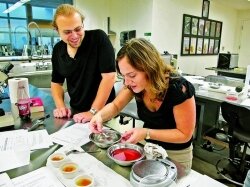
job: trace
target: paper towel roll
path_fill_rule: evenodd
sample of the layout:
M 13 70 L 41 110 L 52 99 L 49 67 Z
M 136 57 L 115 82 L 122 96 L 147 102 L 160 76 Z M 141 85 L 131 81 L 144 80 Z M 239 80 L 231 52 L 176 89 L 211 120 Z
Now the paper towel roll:
M 28 78 L 12 78 L 8 80 L 9 92 L 10 99 L 11 103 L 17 103 L 18 97 L 19 97 L 18 94 L 18 88 L 20 87 L 24 87 L 24 90 L 27 95 L 28 99 L 30 96 L 29 91 L 29 87 Z

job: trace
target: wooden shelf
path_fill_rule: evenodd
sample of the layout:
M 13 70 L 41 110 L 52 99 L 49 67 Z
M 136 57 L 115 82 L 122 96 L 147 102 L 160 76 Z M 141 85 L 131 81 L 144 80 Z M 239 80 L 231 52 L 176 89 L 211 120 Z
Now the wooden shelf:
M 225 134 L 225 131 L 219 129 L 213 128 L 211 129 L 207 132 L 204 134 L 203 139 L 210 141 L 211 143 L 217 145 L 222 146 L 228 148 L 229 148 L 229 145 L 228 140 L 221 140 L 216 137 L 217 132 L 218 133 Z
M 116 36 L 116 34 L 114 33 L 109 33 L 106 35 L 111 36 Z
M 221 141 L 209 136 L 204 136 L 203 139 L 210 141 L 212 144 L 219 145 L 223 147 L 229 148 L 229 144 L 227 142 Z

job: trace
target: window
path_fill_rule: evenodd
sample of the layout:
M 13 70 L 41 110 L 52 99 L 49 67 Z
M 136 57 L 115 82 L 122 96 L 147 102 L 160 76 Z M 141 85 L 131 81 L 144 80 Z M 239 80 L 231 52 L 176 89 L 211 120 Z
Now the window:
M 32 1 L 26 3 L 9 13 L 6 14 L 2 12 L 14 4 L 14 1 L 0 0 L 0 46 L 4 46 L 7 52 L 3 53 L 0 49 L 0 56 L 17 56 L 22 55 L 22 51 L 25 45 L 26 45 L 30 42 L 34 45 L 39 45 L 43 44 L 43 48 L 48 48 L 47 54 L 51 54 L 52 48 L 60 39 L 58 36 L 57 32 L 54 31 L 51 25 L 51 22 L 56 9 L 60 4 L 65 3 L 73 4 L 73 0 L 64 0 L 50 1 L 46 2 L 46 8 L 44 5 L 44 1 L 40 0 Z M 27 27 L 31 21 L 35 21 L 38 25 L 42 24 L 44 28 L 40 28 L 42 37 L 42 42 L 40 36 L 37 29 L 32 27 L 30 29 L 31 38 L 31 42 L 29 38 Z
M 0 28 L 0 32 L 9 32 L 8 21 L 8 19 L 2 18 L 0 18 L 0 22 L 1 24 Z
M 26 46 L 28 42 L 28 40 L 27 33 L 16 33 L 14 34 L 13 32 L 12 36 L 13 40 L 12 41 L 13 49 L 16 50 L 22 50 L 25 44 Z
M 53 14 L 55 11 L 55 9 L 53 8 L 41 7 L 37 7 L 33 6 L 32 9 L 32 17 L 33 19 L 44 20 L 50 20 L 50 22 L 53 18 Z
M 11 32 L 27 32 L 27 27 L 26 29 L 27 25 L 27 20 L 14 19 L 10 19 L 10 26 Z
M 10 38 L 9 33 L 1 33 L 0 36 L 0 43 L 3 44 L 9 44 L 10 42 Z
M 7 14 L 3 13 L 3 11 L 7 9 L 6 3 L 0 3 L 0 17 L 7 17 Z
M 24 5 L 23 5 L 19 7 L 13 11 L 9 13 L 9 16 L 15 18 L 27 18 L 26 10 L 26 6 Z M 13 5 L 14 4 L 10 4 L 8 5 L 9 7 Z

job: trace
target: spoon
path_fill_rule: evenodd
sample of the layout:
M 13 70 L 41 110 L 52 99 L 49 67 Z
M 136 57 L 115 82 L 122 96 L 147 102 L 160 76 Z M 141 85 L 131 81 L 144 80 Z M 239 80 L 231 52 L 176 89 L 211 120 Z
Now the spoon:
M 106 137 L 104 138 L 110 138 L 110 135 L 106 134 L 106 132 L 105 132 L 100 133 Z
M 101 150 L 87 151 L 79 151 L 74 149 L 69 151 L 65 154 L 68 156 L 70 154 L 75 154 L 88 153 L 94 153 L 101 152 Z

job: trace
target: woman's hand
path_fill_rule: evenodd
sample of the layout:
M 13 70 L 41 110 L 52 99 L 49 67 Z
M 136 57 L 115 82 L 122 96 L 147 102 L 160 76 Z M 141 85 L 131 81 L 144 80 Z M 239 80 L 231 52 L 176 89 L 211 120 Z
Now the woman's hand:
M 98 114 L 94 115 L 89 124 L 89 126 L 90 130 L 94 133 L 100 133 L 102 132 L 103 122 L 102 118 L 100 114 L 101 113 L 96 113 Z
M 143 128 L 134 128 L 130 130 L 125 132 L 122 136 L 122 142 L 130 143 L 135 144 L 145 139 L 146 135 L 147 129 Z
M 84 123 L 88 122 L 92 119 L 93 115 L 94 114 L 92 114 L 88 111 L 89 112 L 84 112 L 78 113 L 73 116 L 73 120 L 77 123 Z

